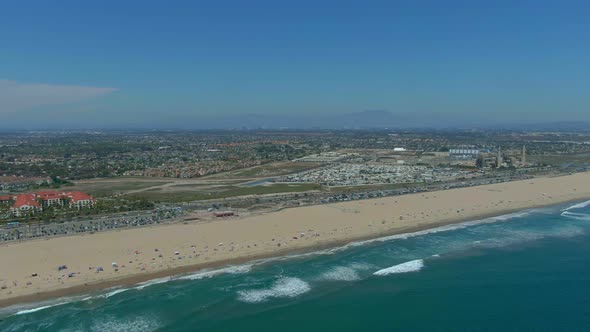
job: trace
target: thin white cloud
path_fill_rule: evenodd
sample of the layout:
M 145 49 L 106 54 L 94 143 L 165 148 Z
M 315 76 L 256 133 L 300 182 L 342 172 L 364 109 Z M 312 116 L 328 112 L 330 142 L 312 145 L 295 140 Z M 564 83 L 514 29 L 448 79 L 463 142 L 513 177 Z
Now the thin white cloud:
M 83 86 L 55 85 L 49 84 L 27 83 L 21 83 L 14 81 L 0 79 L 0 113 L 12 113 L 41 106 L 68 104 L 92 99 L 109 94 L 118 90 L 114 88 L 91 87 Z

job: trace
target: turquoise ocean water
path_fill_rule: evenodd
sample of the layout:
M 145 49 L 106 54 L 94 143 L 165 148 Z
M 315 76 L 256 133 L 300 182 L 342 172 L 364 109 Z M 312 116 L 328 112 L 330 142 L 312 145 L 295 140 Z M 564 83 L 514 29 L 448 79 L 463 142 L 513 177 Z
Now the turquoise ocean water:
M 590 201 L 538 209 L 421 232 L 350 244 L 344 247 L 303 255 L 286 257 L 152 281 L 130 287 L 113 289 L 100 293 L 0 309 L 0 331 L 303 331 L 590 331 Z

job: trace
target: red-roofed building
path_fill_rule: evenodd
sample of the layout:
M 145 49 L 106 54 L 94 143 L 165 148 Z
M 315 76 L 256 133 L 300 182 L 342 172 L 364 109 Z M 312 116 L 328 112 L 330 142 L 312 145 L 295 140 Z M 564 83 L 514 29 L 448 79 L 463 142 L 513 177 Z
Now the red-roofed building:
M 67 192 L 45 191 L 35 193 L 36 197 L 41 201 L 43 206 L 49 206 L 56 205 L 74 207 L 78 208 L 85 207 L 91 207 L 95 205 L 96 200 L 88 194 L 81 192 Z
M 21 194 L 16 196 L 15 202 L 11 208 L 12 213 L 17 216 L 25 215 L 34 213 L 42 211 L 42 207 L 36 200 L 35 194 Z
M 35 194 L 38 199 L 42 201 L 41 202 L 44 207 L 47 206 L 59 205 L 62 206 L 66 205 L 67 203 L 68 198 L 65 193 L 61 192 L 53 191 L 44 191 L 40 192 L 36 192 Z
M 70 208 L 74 208 L 92 207 L 95 205 L 96 201 L 94 198 L 89 195 L 82 192 L 68 192 L 70 193 L 66 193 L 70 200 L 69 199 L 69 204 Z
M 4 195 L 6 196 L 0 196 L 0 204 L 8 204 L 14 200 L 14 197 L 9 195 Z
M 69 192 L 47 191 L 42 191 L 34 193 L 22 194 L 14 196 L 0 196 L 0 203 L 2 203 L 4 198 L 8 202 L 15 201 L 11 208 L 11 210 L 15 216 L 21 216 L 26 214 L 30 214 L 43 211 L 43 207 L 54 206 L 66 206 L 70 208 L 75 208 L 80 209 L 86 207 L 94 207 L 96 200 L 91 196 L 81 192 Z

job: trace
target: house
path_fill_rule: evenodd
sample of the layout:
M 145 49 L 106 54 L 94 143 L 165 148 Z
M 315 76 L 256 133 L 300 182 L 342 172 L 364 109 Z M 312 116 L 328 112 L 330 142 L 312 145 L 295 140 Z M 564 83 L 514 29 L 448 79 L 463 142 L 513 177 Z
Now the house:
M 16 216 L 21 216 L 27 214 L 31 214 L 43 211 L 43 207 L 59 206 L 79 209 L 89 207 L 89 208 L 94 207 L 96 200 L 88 194 L 81 192 L 67 192 L 47 191 L 35 192 L 37 193 L 20 194 L 13 197 L 11 196 L 0 196 L 0 204 L 5 201 L 9 202 L 13 200 L 15 201 L 11 208 L 12 213 Z
M 97 201 L 94 198 L 87 194 L 82 192 L 68 192 L 46 191 L 34 193 L 39 201 L 40 200 L 43 206 L 67 206 L 71 208 L 93 207 Z
M 20 216 L 35 213 L 43 211 L 41 205 L 37 202 L 35 194 L 21 194 L 16 196 L 15 202 L 11 208 L 11 212 L 16 216 Z
M 44 207 L 48 206 L 52 206 L 56 205 L 63 206 L 67 204 L 67 198 L 65 195 L 65 193 L 61 193 L 56 191 L 41 191 L 43 192 L 39 192 L 35 193 L 36 196 L 41 202 Z
M 70 193 L 66 193 L 66 195 L 69 199 L 69 207 L 72 208 L 77 208 L 79 209 L 85 207 L 92 207 L 95 205 L 96 201 L 94 198 L 84 193 L 80 192 L 68 192 Z
M 14 197 L 9 195 L 4 195 L 6 196 L 0 196 L 0 205 L 5 204 L 10 204 L 14 199 Z

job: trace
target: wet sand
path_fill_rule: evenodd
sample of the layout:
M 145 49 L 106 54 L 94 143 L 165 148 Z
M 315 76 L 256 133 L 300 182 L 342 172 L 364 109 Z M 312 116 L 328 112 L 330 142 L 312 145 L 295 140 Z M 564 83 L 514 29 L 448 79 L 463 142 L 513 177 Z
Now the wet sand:
M 434 192 L 286 209 L 278 212 L 197 223 L 167 225 L 21 242 L 0 245 L 0 306 L 23 302 L 32 302 L 60 296 L 89 292 L 118 285 L 130 284 L 175 274 L 294 252 L 310 251 L 359 240 L 426 229 L 448 224 L 500 215 L 531 208 L 590 198 L 590 172 L 558 177 L 536 179 Z M 66 265 L 68 269 L 57 271 L 60 265 Z

